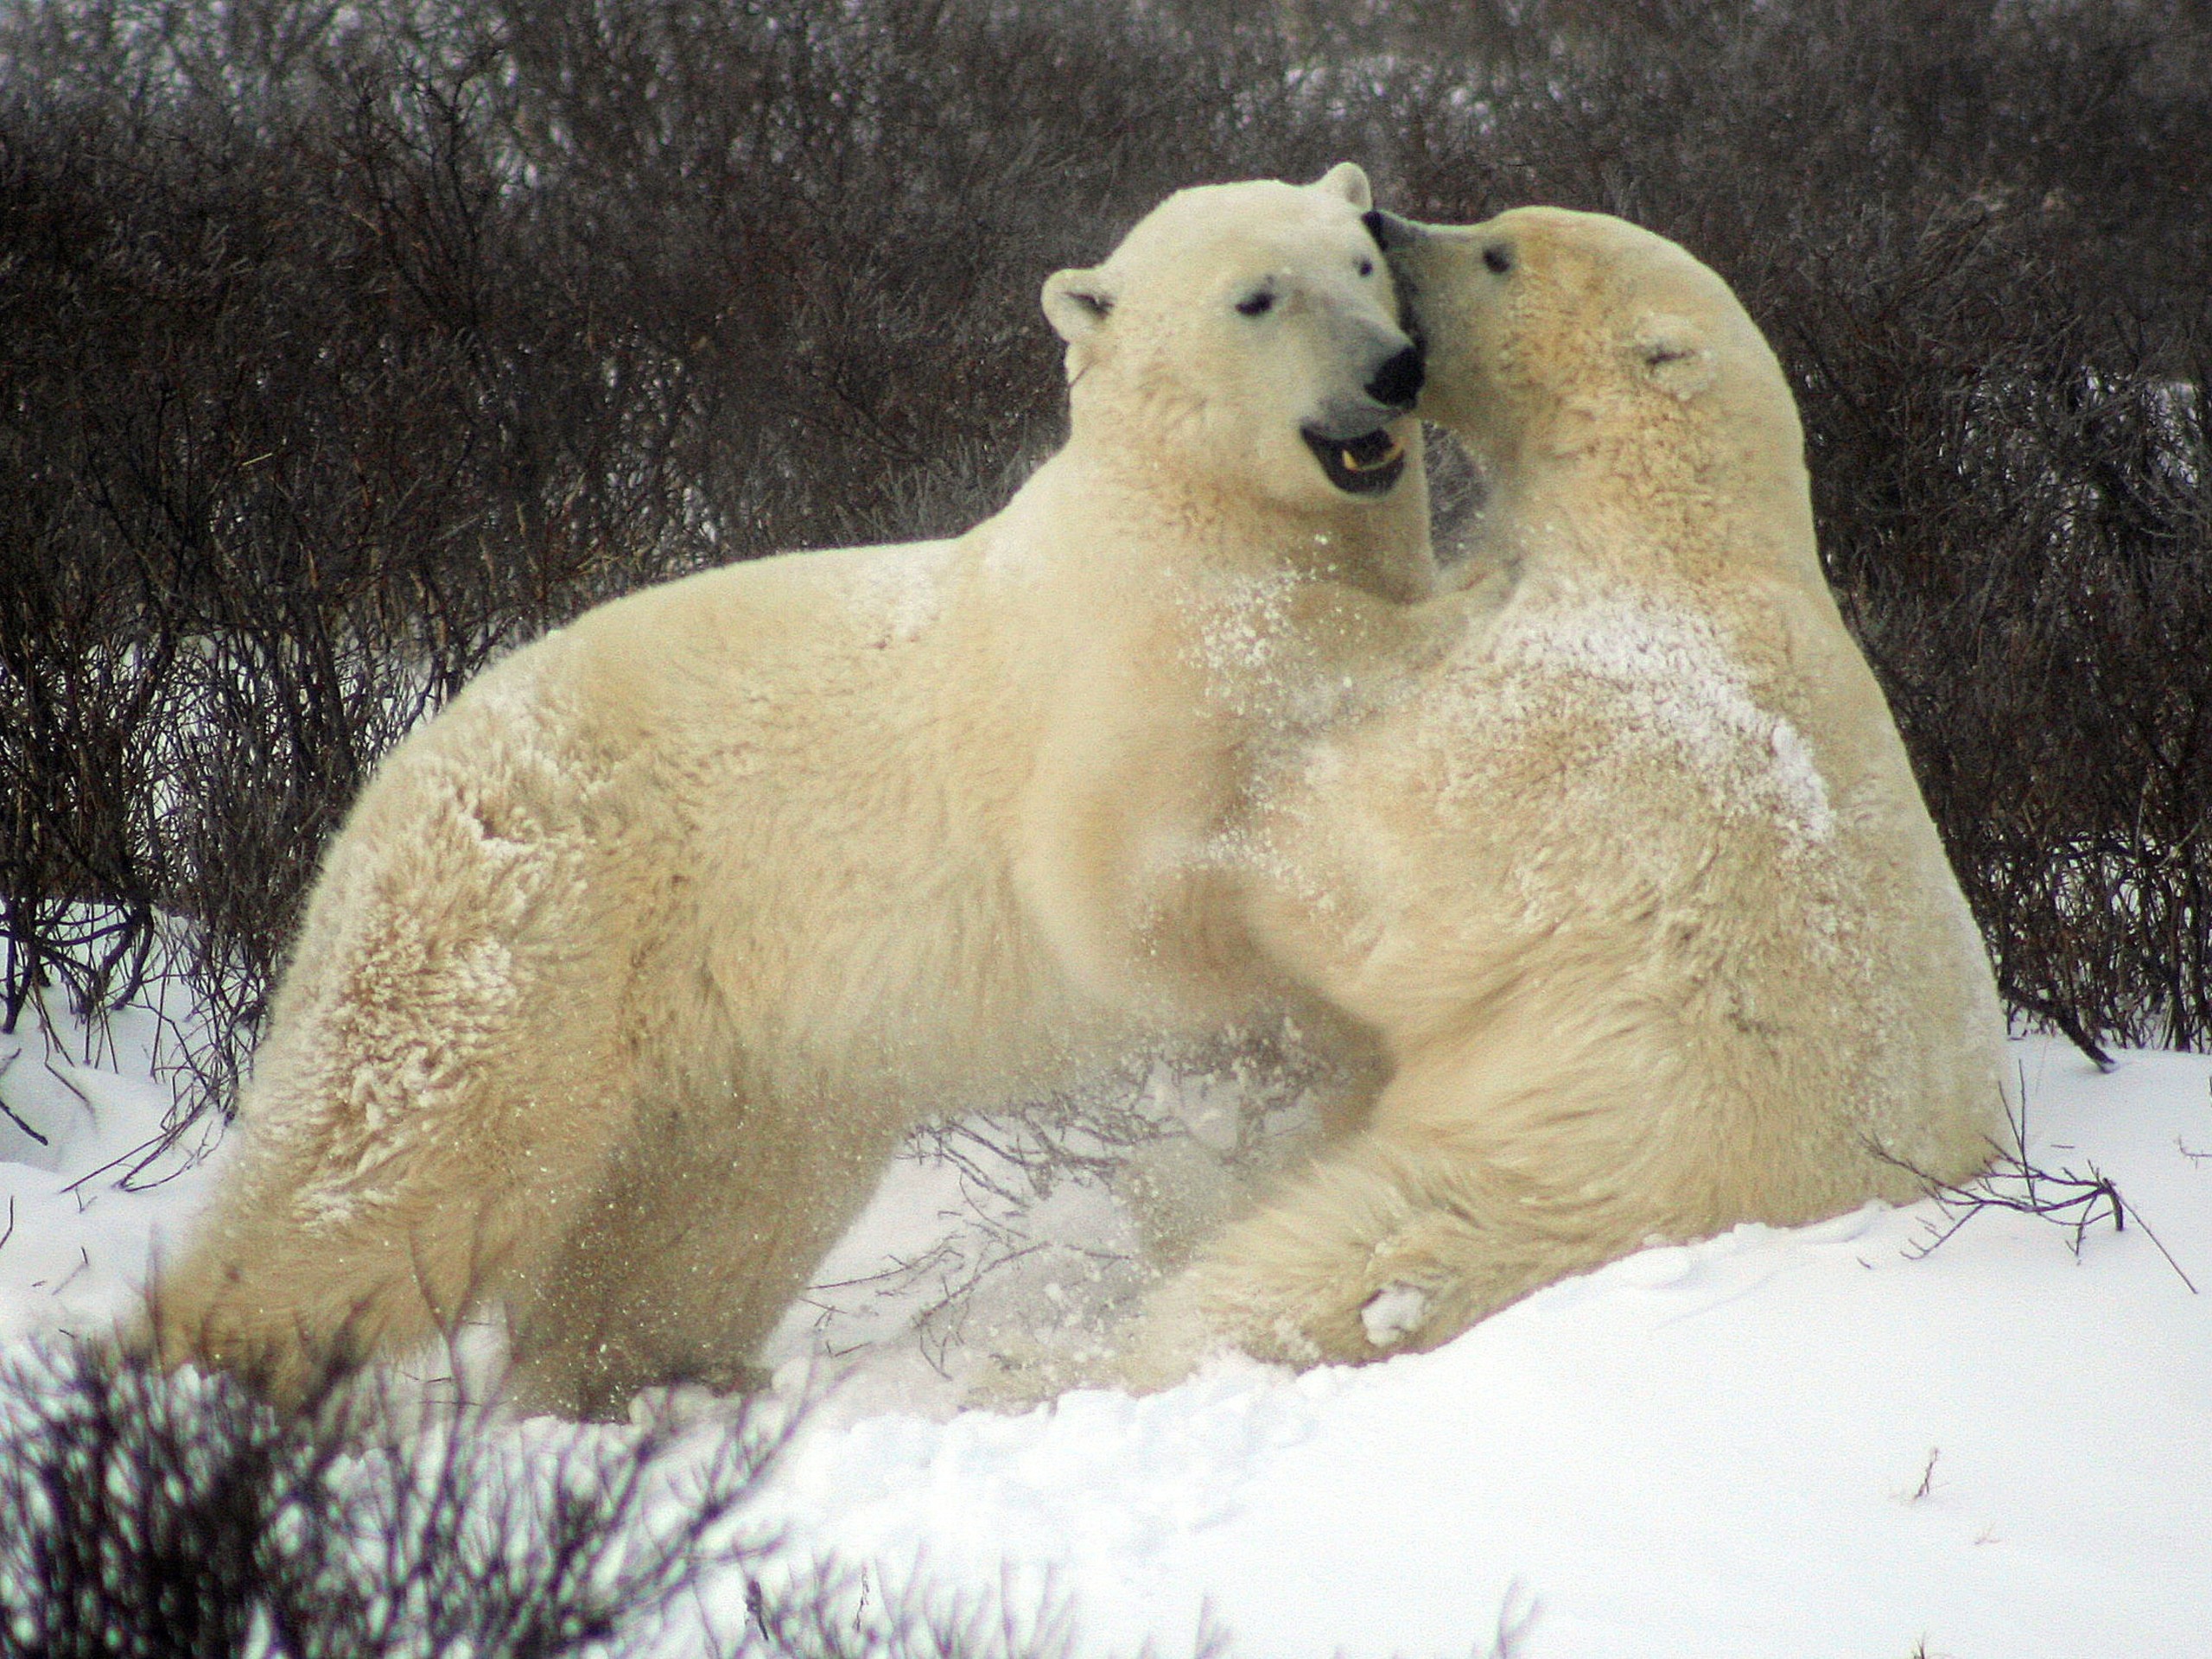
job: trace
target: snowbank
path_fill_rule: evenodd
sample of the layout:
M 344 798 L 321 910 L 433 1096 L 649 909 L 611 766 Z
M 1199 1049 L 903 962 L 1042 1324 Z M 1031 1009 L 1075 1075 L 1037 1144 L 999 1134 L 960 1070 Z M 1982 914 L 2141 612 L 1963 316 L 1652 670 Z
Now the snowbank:
M 2212 1649 L 2212 1060 L 2136 1052 L 2101 1077 L 2061 1043 L 2021 1041 L 2031 1164 L 2108 1178 L 2127 1205 L 2123 1230 L 2100 1198 L 2084 1232 L 2026 1213 L 1986 1208 L 1929 1250 L 1950 1216 L 1937 1204 L 1865 1211 L 1795 1232 L 1750 1227 L 1696 1246 L 1656 1249 L 1529 1298 L 1440 1352 L 1300 1377 L 1238 1362 L 1149 1399 L 1084 1391 L 1021 1416 L 955 1409 L 960 1337 L 940 1323 L 925 1353 L 913 1325 L 937 1290 L 900 1266 L 978 1228 L 977 1198 L 939 1164 L 901 1163 L 824 1276 L 876 1280 L 864 1306 L 793 1318 L 781 1338 L 790 1377 L 808 1353 L 844 1352 L 850 1381 L 812 1420 L 759 1506 L 804 1552 L 837 1557 L 888 1592 L 918 1577 L 940 1592 L 1073 1600 L 1085 1652 L 1188 1651 L 1209 1617 L 1242 1655 L 1796 1656 L 2202 1656 Z M 125 1307 L 156 1236 L 177 1232 L 204 1198 L 209 1170 L 179 1154 L 140 1167 L 169 1097 L 149 1077 L 154 1021 L 127 1014 L 101 1052 L 61 1021 L 58 1048 L 29 1029 L 1 1040 L 0 1185 L 16 1223 L 0 1247 L 0 1338 L 99 1326 Z M 1071 1307 L 1126 1290 L 1126 1275 L 1084 1269 L 1125 1249 L 1127 1224 L 1103 1190 L 1076 1187 L 1051 1205 L 1056 1236 L 1012 1276 L 1031 1307 Z M 518 1455 L 553 1455 L 567 1431 L 516 1427 Z M 747 1585 L 732 1574 L 711 1599 L 741 1611 Z

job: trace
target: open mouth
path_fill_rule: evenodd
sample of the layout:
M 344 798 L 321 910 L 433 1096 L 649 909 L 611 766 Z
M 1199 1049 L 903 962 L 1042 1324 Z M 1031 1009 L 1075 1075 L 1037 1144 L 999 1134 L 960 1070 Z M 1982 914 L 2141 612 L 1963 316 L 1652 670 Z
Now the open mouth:
M 1389 492 L 1404 472 L 1408 451 L 1404 442 L 1382 428 L 1353 439 L 1332 439 L 1306 428 L 1300 432 L 1332 483 L 1341 491 L 1356 495 L 1378 495 Z

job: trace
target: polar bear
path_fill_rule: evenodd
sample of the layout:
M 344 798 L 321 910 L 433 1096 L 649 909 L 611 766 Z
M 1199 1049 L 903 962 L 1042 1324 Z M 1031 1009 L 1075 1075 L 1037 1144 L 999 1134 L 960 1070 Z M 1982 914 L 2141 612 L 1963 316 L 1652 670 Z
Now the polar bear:
M 757 1344 L 863 1198 L 899 1137 L 925 1113 L 1039 1094 L 1103 1058 L 1298 1000 L 1245 940 L 1224 836 L 1271 754 L 1334 721 L 1442 645 L 1422 601 L 1435 589 L 1414 404 L 1422 369 L 1369 225 L 1365 176 L 1346 163 L 1309 187 L 1255 181 L 1184 191 L 1146 217 L 1101 266 L 1053 275 L 1042 302 L 1066 349 L 1071 436 L 997 515 L 955 541 L 783 556 L 669 582 L 607 605 L 491 668 L 386 760 L 327 853 L 239 1109 L 238 1160 L 187 1254 L 156 1281 L 151 1319 L 166 1357 L 257 1369 L 281 1394 L 335 1354 L 411 1345 L 480 1299 L 507 1306 L 522 1406 L 601 1415 L 649 1383 L 739 1383 Z
M 1471 227 L 1431 228 L 1375 216 L 1430 354 L 1422 414 L 1460 435 L 1486 466 L 1491 490 L 1468 632 L 1403 700 L 1315 737 L 1255 822 L 1251 937 L 1287 976 L 1378 1037 L 1390 1074 L 1365 1123 L 1211 1245 L 1143 1311 L 1118 1363 L 1140 1387 L 1173 1382 L 1215 1345 L 1298 1365 L 1435 1346 L 1535 1287 L 1660 1240 L 1698 1238 L 1745 1221 L 1796 1224 L 1972 1175 L 2009 1130 L 2004 1023 L 1986 955 L 1875 681 L 1844 626 L 1819 567 L 1798 417 L 1777 359 L 1725 283 L 1678 246 L 1612 218 L 1527 207 Z

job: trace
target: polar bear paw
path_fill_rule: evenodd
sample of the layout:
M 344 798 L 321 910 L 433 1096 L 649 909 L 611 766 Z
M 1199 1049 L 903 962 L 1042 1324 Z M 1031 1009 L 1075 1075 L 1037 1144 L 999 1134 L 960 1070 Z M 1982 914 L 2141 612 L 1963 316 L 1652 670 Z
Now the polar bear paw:
M 1360 1319 L 1370 1344 L 1378 1350 L 1386 1351 L 1396 1347 L 1423 1325 L 1430 1312 L 1430 1294 L 1415 1286 L 1395 1282 L 1376 1292 L 1360 1308 Z

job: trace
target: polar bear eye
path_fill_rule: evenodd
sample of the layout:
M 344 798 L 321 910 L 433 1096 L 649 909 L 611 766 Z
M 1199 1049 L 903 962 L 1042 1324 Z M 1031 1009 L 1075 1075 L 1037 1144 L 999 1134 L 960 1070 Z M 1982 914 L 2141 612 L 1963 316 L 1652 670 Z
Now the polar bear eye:
M 1363 278 L 1370 276 L 1373 274 L 1375 267 L 1372 260 L 1363 257 L 1358 264 L 1358 275 Z
M 1266 314 L 1272 307 L 1275 299 L 1272 292 L 1262 289 L 1237 302 L 1236 308 L 1242 315 L 1255 317 Z
M 1484 266 L 1493 273 L 1503 275 L 1510 270 L 1514 263 L 1510 249 L 1504 244 L 1496 244 L 1485 248 L 1482 255 Z

